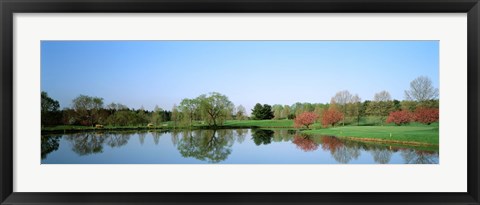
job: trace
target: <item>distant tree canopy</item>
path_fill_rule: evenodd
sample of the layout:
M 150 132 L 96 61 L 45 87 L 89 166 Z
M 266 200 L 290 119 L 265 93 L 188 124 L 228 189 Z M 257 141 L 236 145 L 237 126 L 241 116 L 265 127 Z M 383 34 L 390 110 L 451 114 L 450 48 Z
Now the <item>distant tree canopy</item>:
M 377 116 L 380 117 L 380 121 L 381 123 L 385 122 L 386 119 L 390 112 L 396 111 L 395 110 L 395 106 L 394 101 L 392 101 L 390 94 L 386 91 L 380 91 L 374 95 L 373 101 L 370 102 L 368 107 L 366 109 L 367 113 L 373 116 Z
M 264 120 L 271 119 L 274 117 L 274 113 L 271 106 L 267 104 L 262 105 L 259 103 L 257 103 L 252 110 L 252 115 L 253 119 L 258 120 Z
M 58 101 L 54 100 L 55 99 L 50 98 L 46 92 L 42 91 L 41 94 L 41 111 L 43 112 L 47 112 L 58 111 L 60 106 Z
M 59 111 L 60 105 L 58 101 L 51 98 L 50 98 L 46 92 L 41 92 L 41 124 L 44 125 L 52 125 L 61 123 L 61 112 Z
M 46 92 L 42 92 L 42 126 L 65 125 L 83 125 L 92 126 L 96 124 L 102 124 L 117 126 L 134 126 L 145 125 L 150 122 L 158 124 L 165 121 L 170 121 L 172 112 L 163 110 L 157 106 L 153 112 L 146 111 L 143 107 L 137 110 L 131 109 L 124 105 L 119 103 L 113 103 L 103 106 L 103 99 L 98 97 L 93 97 L 85 95 L 80 95 L 72 101 L 72 108 L 64 108 L 63 110 L 59 110 L 59 105 L 58 101 L 51 99 Z

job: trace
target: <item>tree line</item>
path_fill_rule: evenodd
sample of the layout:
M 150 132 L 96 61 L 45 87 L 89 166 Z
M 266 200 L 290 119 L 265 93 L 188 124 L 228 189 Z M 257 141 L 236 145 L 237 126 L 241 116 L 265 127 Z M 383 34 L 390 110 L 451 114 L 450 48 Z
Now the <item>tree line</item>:
M 356 94 L 351 94 L 347 89 L 336 93 L 331 99 L 330 104 L 326 105 L 322 108 L 319 106 L 314 109 L 309 109 L 300 111 L 301 115 L 296 115 L 294 122 L 296 127 L 308 127 L 319 120 L 323 126 L 333 126 L 341 122 L 343 126 L 346 123 L 360 125 L 360 120 L 368 117 L 376 119 L 371 124 L 393 123 L 400 125 L 414 121 L 426 124 L 430 124 L 439 120 L 439 110 L 438 89 L 433 87 L 430 79 L 424 76 L 420 76 L 412 81 L 409 89 L 405 91 L 405 100 L 400 101 L 392 98 L 389 92 L 384 90 L 374 94 L 373 100 L 366 100 L 362 102 L 360 97 Z
M 46 92 L 41 92 L 41 122 L 42 126 L 67 125 L 73 125 L 94 126 L 98 124 L 104 125 L 121 126 L 143 126 L 151 123 L 160 124 L 171 120 L 172 112 L 167 110 L 164 110 L 156 106 L 154 110 L 152 111 L 145 110 L 143 107 L 139 109 L 131 109 L 124 105 L 119 103 L 111 103 L 105 106 L 103 98 L 80 95 L 72 100 L 72 107 L 61 110 L 58 108 L 60 107 L 59 102 L 49 97 Z
M 421 76 L 410 82 L 410 88 L 405 91 L 405 99 L 401 101 L 391 98 L 390 92 L 383 90 L 374 94 L 372 100 L 362 100 L 358 94 L 352 94 L 347 90 L 339 91 L 331 98 L 330 103 L 302 103 L 298 102 L 292 105 L 283 105 L 277 104 L 273 105 L 257 103 L 252 110 L 251 117 L 247 115 L 246 109 L 241 105 L 235 106 L 226 95 L 216 92 L 200 95 L 194 99 L 187 98 L 183 99 L 172 107 L 171 111 L 156 107 L 152 112 L 143 108 L 137 109 L 131 109 L 121 103 L 112 103 L 104 106 L 103 98 L 80 95 L 72 100 L 72 107 L 60 110 L 59 102 L 49 97 L 45 91 L 41 95 L 42 126 L 63 125 L 80 125 L 93 126 L 97 124 L 117 126 L 141 126 L 150 125 L 159 126 L 171 122 L 175 126 L 181 127 L 198 125 L 213 126 L 222 126 L 226 120 L 264 120 L 271 119 L 276 120 L 293 119 L 296 127 L 308 127 L 315 122 L 319 122 L 324 126 L 334 126 L 338 123 L 360 125 L 362 120 L 365 125 L 389 123 L 400 125 L 413 121 L 428 123 L 438 120 L 438 109 L 439 105 L 438 94 L 438 89 L 434 88 L 429 78 Z

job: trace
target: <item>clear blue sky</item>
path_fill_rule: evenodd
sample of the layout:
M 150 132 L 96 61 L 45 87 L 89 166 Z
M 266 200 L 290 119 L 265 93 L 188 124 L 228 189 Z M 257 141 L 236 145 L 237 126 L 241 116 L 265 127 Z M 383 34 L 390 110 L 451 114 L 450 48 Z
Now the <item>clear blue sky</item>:
M 125 104 L 129 107 L 138 109 L 142 106 L 150 111 L 157 105 L 164 109 L 170 110 L 174 103 L 178 104 L 183 98 L 191 98 L 214 91 L 227 95 L 236 106 L 243 105 L 249 112 L 257 102 L 261 103 L 291 105 L 296 102 L 327 103 L 338 91 L 347 90 L 354 94 L 359 94 L 362 100 L 371 100 L 376 92 L 387 90 L 394 99 L 404 100 L 404 90 L 409 89 L 409 83 L 418 76 L 424 75 L 431 79 L 435 87 L 439 87 L 439 41 L 434 41 L 41 41 L 41 89 L 60 102 L 62 108 L 71 106 L 71 101 L 80 94 L 104 98 L 105 105 L 113 102 Z

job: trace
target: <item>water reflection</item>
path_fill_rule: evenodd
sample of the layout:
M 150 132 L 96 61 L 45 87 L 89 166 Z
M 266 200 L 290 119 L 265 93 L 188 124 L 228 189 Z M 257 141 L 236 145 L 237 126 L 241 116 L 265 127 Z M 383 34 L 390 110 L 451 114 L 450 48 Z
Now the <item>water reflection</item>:
M 371 150 L 370 151 L 371 155 L 372 154 L 374 161 L 380 164 L 388 164 L 390 160 L 392 155 L 392 151 L 387 149 L 381 149 L 376 147 Z
M 293 140 L 292 142 L 300 149 L 307 152 L 317 150 L 319 146 L 318 143 L 314 142 L 312 137 L 308 135 L 302 134 L 298 134 L 296 135 L 295 135 Z
M 248 130 L 246 129 L 236 129 L 235 131 L 237 139 L 236 141 L 241 144 L 242 143 L 245 141 L 247 133 L 248 133 Z
M 61 151 L 67 153 L 68 149 L 77 155 L 82 157 L 95 155 L 99 156 L 105 152 L 110 152 L 105 157 L 108 162 L 108 157 L 116 157 L 111 150 L 127 150 L 128 154 L 123 156 L 135 157 L 143 155 L 144 159 L 151 156 L 160 157 L 177 157 L 193 160 L 209 163 L 234 163 L 247 164 L 259 158 L 290 159 L 284 163 L 328 163 L 321 160 L 327 160 L 323 155 L 337 163 L 345 164 L 350 163 L 372 163 L 385 164 L 394 163 L 417 164 L 438 164 L 438 151 L 428 151 L 411 148 L 353 141 L 330 136 L 313 136 L 300 133 L 294 130 L 279 129 L 277 130 L 257 129 L 221 129 L 219 130 L 180 130 L 159 132 L 155 131 L 129 132 L 101 132 L 68 134 L 61 136 L 41 136 L 41 155 L 42 163 L 49 155 Z M 235 150 L 238 150 L 234 158 L 230 160 Z M 162 152 L 166 152 L 162 154 L 152 154 L 152 152 Z M 152 150 L 152 146 L 163 147 Z M 309 153 L 308 160 L 303 153 Z M 298 157 L 298 162 L 296 162 L 294 157 Z M 266 160 L 262 163 L 272 163 Z M 65 147 L 67 143 L 71 146 Z
M 186 131 L 181 134 L 183 134 L 181 138 L 178 142 L 177 147 L 183 157 L 193 157 L 199 160 L 206 161 L 212 163 L 217 163 L 223 161 L 228 158 L 228 157 L 232 151 L 231 148 L 234 140 L 232 130 L 197 130 L 193 131 Z
M 59 147 L 59 143 L 61 136 L 41 136 L 41 159 L 45 159 L 48 154 L 58 149 Z
M 93 133 L 80 133 L 76 134 L 68 135 L 67 134 L 66 139 L 72 143 L 72 150 L 76 153 L 82 156 L 83 155 L 87 155 L 95 153 L 101 153 L 103 149 L 103 145 L 105 141 L 105 137 L 101 135 Z
M 406 164 L 429 164 L 438 163 L 437 161 L 438 159 L 438 155 L 435 159 L 436 153 L 432 151 L 413 150 L 411 149 L 401 149 L 401 154 L 404 159 Z
M 254 142 L 257 146 L 260 145 L 266 145 L 271 143 L 274 133 L 275 132 L 271 130 L 259 129 L 253 129 L 252 132 L 252 138 Z

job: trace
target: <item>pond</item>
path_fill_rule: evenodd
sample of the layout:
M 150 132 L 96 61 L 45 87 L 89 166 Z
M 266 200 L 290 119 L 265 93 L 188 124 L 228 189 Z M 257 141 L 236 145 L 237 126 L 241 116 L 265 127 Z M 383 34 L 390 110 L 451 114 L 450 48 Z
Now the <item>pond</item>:
M 209 164 L 213 163 L 220 164 L 439 164 L 439 159 L 438 149 L 424 148 L 415 148 L 395 145 L 377 144 L 347 140 L 330 136 L 310 136 L 302 134 L 294 130 L 278 129 L 271 130 L 261 129 L 222 129 L 214 130 L 137 131 L 133 132 L 86 132 L 71 134 L 47 135 L 41 136 L 41 164 Z

